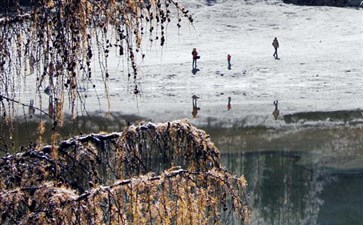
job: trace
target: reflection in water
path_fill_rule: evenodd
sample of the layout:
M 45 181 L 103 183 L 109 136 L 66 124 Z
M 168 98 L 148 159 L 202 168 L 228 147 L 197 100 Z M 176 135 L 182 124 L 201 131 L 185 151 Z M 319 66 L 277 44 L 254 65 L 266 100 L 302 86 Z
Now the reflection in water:
M 277 120 L 278 116 L 279 116 L 278 101 L 279 100 L 275 100 L 273 103 L 275 107 L 275 108 L 272 114 L 275 120 Z
M 335 224 L 359 224 L 363 219 L 363 190 L 361 190 L 363 183 L 363 173 L 354 174 L 338 173 L 330 173 L 322 169 L 311 154 L 300 152 L 257 152 L 230 154 L 227 153 L 222 155 L 222 162 L 232 173 L 237 175 L 244 174 L 248 182 L 248 188 L 249 202 L 252 208 L 252 213 L 251 224 L 274 225 L 309 224 L 307 225 L 326 224 L 332 225 Z M 304 167 L 298 163 L 302 158 L 305 162 Z M 308 165 L 305 161 L 309 161 Z
M 49 96 L 48 112 L 48 113 L 50 117 L 53 117 L 55 113 L 55 112 L 53 97 L 51 96 Z
M 198 113 L 198 109 L 199 111 L 200 109 L 198 106 L 197 99 L 199 99 L 199 97 L 195 95 L 193 95 L 192 98 L 192 114 L 193 118 L 197 118 L 196 117 Z
M 259 126 L 253 127 L 236 126 L 229 128 L 218 127 L 215 122 L 206 127 L 199 127 L 207 132 L 222 154 L 222 164 L 232 173 L 238 175 L 245 175 L 248 183 L 248 190 L 249 202 L 252 208 L 252 218 L 251 225 L 289 225 L 293 224 L 320 225 L 328 225 L 359 224 L 363 219 L 363 147 L 363 127 L 358 125 L 354 126 L 299 126 L 287 126 L 276 129 Z M 113 113 L 105 115 L 78 117 L 75 121 L 67 122 L 60 132 L 63 139 L 81 133 L 89 133 L 103 131 L 122 131 L 128 124 L 144 118 Z M 29 144 L 29 140 L 36 140 L 37 134 L 33 132 L 37 128 L 39 121 L 34 115 L 33 120 L 21 121 L 15 121 L 15 129 L 14 140 L 16 146 Z M 194 94 L 193 99 L 193 111 L 198 111 L 197 98 Z M 51 131 L 51 124 L 46 123 L 46 130 Z M 44 139 L 49 141 L 51 134 L 45 134 Z M 5 133 L 4 128 L 0 127 L 1 133 Z M 0 148 L 3 148 L 2 143 L 0 141 Z
M 35 111 L 34 105 L 34 101 L 32 98 L 29 103 L 28 112 L 28 113 L 30 116 L 34 115 Z
M 320 200 L 319 195 L 326 178 L 319 177 L 319 168 L 307 169 L 296 164 L 299 158 L 298 154 L 283 152 L 257 152 L 259 153 L 235 154 L 224 154 L 222 157 L 222 162 L 233 173 L 238 175 L 244 174 L 248 182 L 248 186 L 249 202 L 252 208 L 252 224 L 267 224 L 271 225 L 276 224 L 280 225 L 301 224 L 316 224 L 319 210 L 323 202 Z
M 318 225 L 330 225 L 359 224 L 363 219 L 363 148 L 363 127 L 344 127 L 303 127 L 298 129 L 295 127 L 291 130 L 268 129 L 259 127 L 238 129 L 206 129 L 206 132 L 211 134 L 212 139 L 222 152 L 222 163 L 228 170 L 237 175 L 244 174 L 248 182 L 248 191 L 249 199 L 252 209 L 252 225 L 276 224 L 281 225 L 299 224 Z
M 294 123 L 308 121 L 324 121 L 343 122 L 345 123 L 355 121 L 361 121 L 363 118 L 363 112 L 359 109 L 355 110 L 350 110 L 328 111 L 324 111 L 306 112 L 302 112 L 284 115 L 284 121 L 289 124 L 290 123 Z

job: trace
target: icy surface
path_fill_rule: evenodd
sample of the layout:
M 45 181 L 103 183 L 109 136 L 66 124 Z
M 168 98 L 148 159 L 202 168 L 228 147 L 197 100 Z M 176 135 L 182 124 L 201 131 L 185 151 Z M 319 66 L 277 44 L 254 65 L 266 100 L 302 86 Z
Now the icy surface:
M 96 83 L 96 90 L 89 83 L 82 87 L 81 95 L 88 94 L 85 102 L 87 111 L 113 111 L 145 117 L 156 122 L 184 118 L 190 118 L 195 125 L 204 125 L 215 119 L 228 125 L 243 120 L 244 125 L 279 125 L 284 123 L 283 116 L 294 112 L 319 111 L 352 110 L 362 108 L 363 62 L 363 11 L 352 8 L 320 7 L 297 6 L 284 4 L 278 1 L 254 1 L 226 0 L 222 1 L 182 0 L 182 4 L 191 11 L 194 17 L 194 25 L 183 22 L 180 30 L 172 23 L 168 25 L 166 46 L 162 48 L 155 41 L 152 45 L 145 36 L 144 48 L 145 58 L 139 61 L 139 73 L 137 82 L 140 93 L 136 97 L 133 93 L 133 78 L 128 79 L 128 69 L 124 64 L 124 60 L 115 54 L 110 56 L 108 89 L 112 109 L 108 109 L 103 85 L 100 78 L 92 81 Z M 196 47 L 201 57 L 198 63 L 198 71 L 192 71 L 191 50 Z M 280 42 L 279 54 L 280 60 L 273 59 L 273 48 L 271 44 L 275 36 Z M 192 95 L 197 95 L 199 109 L 196 118 L 192 117 Z M 278 100 L 280 114 L 277 121 L 273 120 L 274 100 Z M 25 88 L 26 98 L 32 98 L 34 89 L 32 82 L 26 81 L 30 86 Z M 227 53 L 232 55 L 232 70 L 227 69 Z M 231 111 L 227 107 L 228 97 L 231 97 Z
M 145 60 L 139 60 L 139 75 L 136 81 L 141 94 L 133 95 L 133 78 L 128 79 L 128 70 L 121 57 L 110 54 L 108 86 L 111 111 L 118 115 L 134 115 L 158 122 L 187 118 L 195 125 L 204 129 L 213 137 L 212 141 L 235 161 L 239 172 L 246 173 L 250 171 L 238 167 L 249 162 L 252 169 L 249 185 L 255 189 L 251 196 L 254 200 L 253 224 L 316 224 L 322 201 L 318 196 L 327 182 L 324 170 L 341 171 L 348 173 L 362 170 L 363 154 L 362 120 L 359 116 L 363 107 L 363 9 L 350 8 L 294 6 L 285 4 L 275 0 L 264 1 L 220 0 L 181 0 L 194 16 L 194 24 L 183 23 L 179 32 L 175 23 L 168 26 L 166 46 L 162 48 L 156 43 L 144 42 Z M 304 185 L 303 192 L 288 182 L 296 175 L 291 170 L 285 171 L 289 158 L 282 157 L 281 170 L 289 174 L 284 176 L 284 194 L 276 214 L 275 208 L 265 204 L 259 190 L 263 185 L 264 167 L 264 159 L 269 159 L 268 151 L 303 152 L 309 156 L 298 160 L 297 170 L 312 171 L 310 177 L 302 173 L 302 179 L 312 178 L 303 184 L 299 179 L 297 185 Z M 344 221 L 346 212 L 353 212 L 353 219 L 361 221 L 356 212 L 361 210 L 361 203 L 355 203 L 362 199 L 361 180 L 357 177 L 355 191 L 345 191 L 346 183 L 341 182 L 336 185 L 327 185 L 332 191 L 328 193 L 340 200 L 348 198 L 354 199 L 347 204 L 328 203 L 322 212 L 329 212 L 324 218 L 338 218 Z M 103 82 L 95 79 L 96 89 L 86 83 L 79 94 L 88 96 L 85 100 L 87 112 L 108 111 Z M 20 91 L 25 103 L 35 97 L 33 77 L 29 76 L 26 87 Z M 192 71 L 191 50 L 196 47 L 202 58 L 198 61 L 198 71 Z M 267 151 L 266 156 L 252 158 L 235 157 L 235 153 L 244 154 L 249 151 L 254 152 L 260 156 L 260 151 Z M 275 36 L 280 42 L 279 54 L 280 60 L 274 60 L 272 42 Z M 302 198 L 296 197 L 296 209 L 303 200 L 306 206 L 301 206 L 301 211 L 291 210 L 291 200 L 296 193 L 302 193 Z M 199 96 L 196 119 L 192 115 L 193 107 L 192 95 Z M 279 115 L 276 121 L 272 115 L 275 100 L 279 101 Z M 287 118 L 300 118 L 298 125 L 284 121 L 284 115 L 294 115 Z M 227 69 L 227 53 L 232 55 L 232 69 Z M 331 187 L 340 187 L 342 195 L 337 195 L 337 190 Z M 231 97 L 231 109 L 228 111 L 228 97 Z M 355 126 L 351 126 L 349 118 L 354 118 Z M 275 170 L 270 169 L 271 176 L 275 175 Z M 263 218 L 264 210 L 266 215 L 271 221 Z M 220 127 L 234 127 L 224 130 Z M 275 214 L 282 217 L 274 218 Z
M 257 2 L 249 4 L 242 1 L 219 1 L 210 7 L 202 1 L 184 1 L 186 6 L 193 12 L 195 20 L 194 27 L 184 23 L 179 33 L 172 24 L 169 26 L 167 46 L 162 49 L 152 46 L 140 66 L 142 73 L 140 81 L 141 96 L 128 95 L 126 89 L 118 84 L 125 82 L 124 76 L 110 85 L 110 94 L 120 101 L 112 106 L 112 110 L 136 113 L 160 121 L 175 119 L 182 117 L 192 118 L 191 95 L 198 95 L 200 109 L 194 122 L 201 122 L 210 117 L 220 120 L 233 120 L 248 117 L 266 117 L 267 121 L 272 120 L 273 100 L 279 100 L 280 118 L 284 114 L 305 111 L 320 111 L 343 110 L 362 108 L 363 93 L 361 89 L 363 84 L 363 11 L 350 8 L 316 7 L 304 7 L 275 3 Z M 199 72 L 192 74 L 191 51 L 194 46 L 202 57 L 198 63 Z M 280 44 L 279 53 L 280 61 L 273 58 L 273 48 L 271 44 L 274 37 L 278 37 Z M 232 70 L 227 69 L 227 54 L 232 54 Z M 227 109 L 227 97 L 232 97 L 230 112 Z M 117 75 L 118 67 L 110 74 Z M 267 122 L 250 120 L 251 123 Z

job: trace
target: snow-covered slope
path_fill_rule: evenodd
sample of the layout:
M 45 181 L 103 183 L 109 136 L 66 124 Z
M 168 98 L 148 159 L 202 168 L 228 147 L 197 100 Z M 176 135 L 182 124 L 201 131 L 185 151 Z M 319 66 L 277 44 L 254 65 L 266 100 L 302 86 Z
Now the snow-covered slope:
M 361 168 L 362 163 L 361 144 L 361 127 L 351 129 L 347 126 L 341 129 L 320 129 L 295 129 L 294 125 L 285 127 L 284 115 L 301 112 L 321 111 L 317 113 L 301 113 L 294 116 L 308 115 L 318 118 L 344 117 L 345 111 L 363 108 L 363 11 L 350 8 L 296 6 L 283 4 L 277 0 L 260 1 L 254 0 L 209 0 L 182 0 L 181 2 L 193 13 L 195 23 L 191 26 L 185 22 L 178 32 L 175 24 L 169 24 L 167 44 L 163 49 L 145 42 L 144 46 L 146 58 L 139 61 L 140 75 L 137 80 L 138 86 L 141 91 L 140 95 L 133 95 L 133 80 L 128 81 L 128 70 L 122 64 L 122 59 L 112 55 L 110 62 L 108 90 L 113 111 L 123 114 L 134 115 L 160 122 L 174 119 L 187 118 L 194 124 L 209 131 L 216 145 L 222 150 L 233 153 L 264 150 L 269 151 L 279 150 L 309 152 L 311 162 L 299 161 L 299 165 L 325 167 L 344 170 Z M 322 203 L 317 195 L 322 189 L 320 171 L 316 169 L 312 174 L 309 186 L 304 186 L 302 194 L 296 186 L 290 193 L 288 184 L 278 209 L 267 207 L 256 200 L 253 204 L 252 224 L 316 224 L 319 208 Z M 104 98 L 103 84 L 95 79 L 97 95 L 92 87 L 82 93 L 88 96 L 85 102 L 88 112 L 107 110 L 107 102 Z M 252 176 L 257 178 L 248 180 L 249 186 L 255 189 L 252 196 L 261 199 L 257 194 L 261 192 L 258 188 L 263 186 L 261 179 L 264 174 L 257 168 L 252 170 Z M 213 127 L 214 124 L 239 127 L 260 125 L 278 127 L 278 129 L 222 129 Z M 201 56 L 198 66 L 199 71 L 192 73 L 191 50 L 196 47 Z M 274 37 L 280 40 L 279 61 L 273 58 L 273 48 L 271 44 Z M 198 104 L 199 109 L 195 119 L 192 115 L 192 95 L 199 95 Z M 277 121 L 273 119 L 274 100 L 278 100 L 280 114 Z M 29 86 L 25 92 L 25 99 L 34 96 L 34 86 L 28 81 Z M 296 194 L 304 195 L 302 199 L 297 197 L 296 209 L 301 207 L 301 211 L 290 210 Z M 227 69 L 227 54 L 232 54 L 232 70 Z M 259 157 L 257 162 L 252 160 L 251 164 L 266 169 Z M 340 211 L 339 205 L 328 204 L 326 209 Z M 231 97 L 231 110 L 227 108 L 228 97 Z M 348 210 L 335 214 L 344 219 L 343 213 L 350 210 L 348 205 Z M 324 113 L 323 111 L 336 111 L 340 113 Z M 236 158 L 236 164 L 241 165 L 240 158 Z M 295 174 L 290 174 L 286 182 Z M 345 183 L 340 185 L 346 190 Z
M 305 111 L 340 110 L 362 108 L 363 94 L 361 90 L 363 83 L 363 10 L 348 8 L 294 6 L 275 2 L 258 2 L 231 0 L 220 1 L 208 6 L 207 1 L 197 0 L 184 0 L 183 4 L 192 11 L 195 20 L 194 26 L 184 23 L 179 32 L 173 24 L 169 24 L 167 44 L 163 49 L 146 44 L 146 58 L 139 64 L 142 74 L 139 81 L 142 96 L 136 97 L 128 94 L 124 77 L 114 78 L 125 85 L 110 83 L 111 100 L 119 102 L 111 110 L 137 114 L 161 121 L 183 117 L 192 118 L 192 95 L 199 95 L 198 106 L 201 108 L 193 122 L 203 123 L 210 117 L 228 121 L 249 117 L 250 123 L 272 122 L 273 100 L 279 100 L 280 118 L 284 114 Z M 199 71 L 192 74 L 191 51 L 195 46 L 201 56 L 198 64 Z M 271 44 L 274 37 L 278 38 L 280 45 L 279 51 L 280 61 L 273 58 L 273 48 Z M 232 54 L 232 70 L 227 69 L 226 54 Z M 230 95 L 232 108 L 227 112 L 227 99 Z M 115 68 L 111 73 L 117 75 L 120 68 Z
M 126 114 L 135 114 L 155 121 L 188 118 L 195 124 L 205 124 L 215 119 L 224 123 L 230 124 L 242 119 L 246 125 L 267 124 L 283 124 L 282 116 L 289 113 L 308 111 L 352 110 L 363 107 L 363 94 L 361 90 L 363 83 L 363 10 L 348 8 L 295 6 L 284 4 L 277 0 L 262 1 L 250 0 L 246 1 L 236 0 L 181 0 L 182 4 L 191 11 L 194 17 L 194 26 L 184 22 L 180 30 L 173 23 L 168 26 L 166 46 L 150 45 L 149 41 L 144 42 L 145 59 L 139 61 L 140 75 L 137 81 L 141 94 L 137 96 L 132 94 L 133 83 L 127 79 L 128 71 L 118 56 L 112 56 L 110 62 L 109 94 L 112 107 L 110 111 L 117 111 Z M 89 112 L 107 109 L 106 101 L 98 102 L 94 89 L 90 88 L 87 92 L 86 107 Z M 191 50 L 196 47 L 201 57 L 198 63 L 199 72 L 192 73 Z M 274 37 L 278 38 L 280 45 L 279 51 L 280 61 L 273 58 L 273 48 L 271 44 Z M 199 95 L 198 104 L 199 110 L 196 118 L 192 118 L 192 95 Z M 278 121 L 274 121 L 271 114 L 274 109 L 273 100 L 279 100 L 280 115 Z M 232 54 L 232 70 L 227 69 L 226 54 Z M 102 99 L 104 93 L 102 84 L 97 86 L 97 95 Z M 227 110 L 228 97 L 231 97 L 231 110 Z M 31 86 L 28 91 L 35 91 Z

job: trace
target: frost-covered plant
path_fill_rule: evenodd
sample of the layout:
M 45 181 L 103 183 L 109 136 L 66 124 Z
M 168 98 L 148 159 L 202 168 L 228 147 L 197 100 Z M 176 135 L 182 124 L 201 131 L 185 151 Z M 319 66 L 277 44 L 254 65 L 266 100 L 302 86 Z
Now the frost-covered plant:
M 209 136 L 205 132 L 194 127 L 186 120 L 163 123 L 149 123 L 137 126 L 131 126 L 120 133 L 89 135 L 75 138 L 61 142 L 57 145 L 46 146 L 41 149 L 29 146 L 26 152 L 0 158 L 0 189 L 12 189 L 17 187 L 38 185 L 46 181 L 55 181 L 60 184 L 69 186 L 77 191 L 82 192 L 95 185 L 109 185 L 118 179 L 124 179 L 151 172 L 158 173 L 173 166 L 180 166 L 191 171 L 205 171 L 212 168 L 220 168 L 220 155 L 219 151 L 210 140 Z
M 126 180 L 120 180 L 109 186 L 102 186 L 91 189 L 80 195 L 65 187 L 57 187 L 52 183 L 46 183 L 39 186 L 25 187 L 0 192 L 0 206 L 2 213 L 0 220 L 1 224 L 122 224 L 223 224 L 243 224 L 248 222 L 249 212 L 244 194 L 247 185 L 244 177 L 237 178 L 225 171 L 216 169 L 209 170 L 205 172 L 191 172 L 184 169 L 171 169 L 163 172 L 160 176 L 150 175 L 144 175 Z
M 203 131 L 197 129 L 186 121 L 176 121 L 167 123 L 155 124 L 148 123 L 137 126 L 131 126 L 121 133 L 88 135 L 61 142 L 57 147 L 57 157 L 52 157 L 53 146 L 46 146 L 41 150 L 31 147 L 25 152 L 0 158 L 0 198 L 1 224 L 163 224 L 241 224 L 248 221 L 249 211 L 245 194 L 247 184 L 244 177 L 236 177 L 221 168 L 219 151 L 210 140 L 209 136 Z

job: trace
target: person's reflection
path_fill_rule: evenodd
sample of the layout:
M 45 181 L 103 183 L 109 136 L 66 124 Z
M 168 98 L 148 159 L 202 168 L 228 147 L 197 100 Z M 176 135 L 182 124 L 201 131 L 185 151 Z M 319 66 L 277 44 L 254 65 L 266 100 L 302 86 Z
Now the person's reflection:
M 228 101 L 227 108 L 229 110 L 231 110 L 231 97 L 228 97 Z
M 30 116 L 31 118 L 33 114 L 34 116 L 35 111 L 34 104 L 34 100 L 32 99 L 31 98 L 28 109 L 28 113 Z
M 48 111 L 49 117 L 53 117 L 54 115 L 55 109 L 54 105 L 53 98 L 51 95 L 49 98 Z
M 277 120 L 278 116 L 279 116 L 278 101 L 279 100 L 274 101 L 273 103 L 275 107 L 275 108 L 272 114 L 275 120 Z
M 199 99 L 199 97 L 195 95 L 193 95 L 192 98 L 192 103 L 193 107 L 192 114 L 193 118 L 196 118 L 198 111 L 199 109 L 200 111 L 200 109 L 197 104 L 197 99 Z

